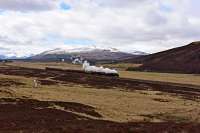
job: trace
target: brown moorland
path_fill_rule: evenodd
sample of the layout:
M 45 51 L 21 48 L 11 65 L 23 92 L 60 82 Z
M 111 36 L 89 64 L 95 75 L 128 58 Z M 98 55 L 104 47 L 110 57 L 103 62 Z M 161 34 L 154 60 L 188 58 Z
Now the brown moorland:
M 44 69 L 19 67 L 5 65 L 7 66 L 1 66 L 0 73 L 0 80 L 3 82 L 0 85 L 0 132 L 66 132 L 77 133 L 75 132 L 86 133 L 95 132 L 100 133 L 104 132 L 115 133 L 140 132 L 152 133 L 157 132 L 189 132 L 198 133 L 200 126 L 199 122 L 200 122 L 199 96 L 200 90 L 199 86 L 195 85 L 188 86 L 188 85 L 145 80 L 137 80 L 125 78 L 111 77 L 90 74 L 64 70 L 62 71 L 48 71 Z M 33 87 L 33 79 L 37 79 L 39 86 L 36 88 Z
M 194 42 L 188 45 L 172 49 L 166 51 L 160 52 L 153 54 L 137 58 L 132 60 L 128 60 L 128 62 L 138 62 L 144 64 L 137 69 L 137 70 L 148 71 L 165 72 L 184 73 L 194 73 L 199 74 L 200 72 L 200 42 Z

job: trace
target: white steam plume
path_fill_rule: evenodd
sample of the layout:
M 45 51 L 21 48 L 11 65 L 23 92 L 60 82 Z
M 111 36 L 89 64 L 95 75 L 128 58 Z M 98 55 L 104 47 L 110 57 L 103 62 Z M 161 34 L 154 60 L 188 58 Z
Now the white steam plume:
M 83 66 L 84 71 L 87 72 L 96 72 L 110 74 L 118 74 L 118 72 L 116 70 L 102 67 L 101 65 L 101 67 L 91 66 L 90 65 L 87 61 L 84 61 Z
M 71 62 L 74 64 L 82 64 L 82 60 L 78 58 L 75 59 Z

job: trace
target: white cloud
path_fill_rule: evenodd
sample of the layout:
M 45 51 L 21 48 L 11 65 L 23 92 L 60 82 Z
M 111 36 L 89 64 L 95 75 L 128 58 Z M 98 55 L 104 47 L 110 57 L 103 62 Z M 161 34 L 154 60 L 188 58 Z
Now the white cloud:
M 163 0 L 108 0 L 110 1 L 104 0 L 99 1 L 97 0 L 44 0 L 25 0 L 24 3 L 20 0 L 2 0 L 0 3 L 0 9 L 5 10 L 0 16 L 0 47 L 4 48 L 8 48 L 19 56 L 21 56 L 33 53 L 38 53 L 48 49 L 67 46 L 71 47 L 75 45 L 74 43 L 64 44 L 65 40 L 89 40 L 98 46 L 109 47 L 115 47 L 123 50 L 130 51 L 134 49 L 149 52 L 155 52 L 178 46 L 180 46 L 199 39 L 200 37 L 200 29 L 196 28 L 200 26 L 200 20 L 198 16 L 191 11 L 192 1 L 188 0 L 178 1 L 180 0 L 167 0 L 163 2 Z M 59 6 L 60 2 L 64 2 L 70 5 L 71 9 L 66 11 L 61 10 Z
M 0 3 L 0 9 L 5 10 L 22 11 L 33 11 L 48 10 L 56 8 L 56 0 L 1 0 Z

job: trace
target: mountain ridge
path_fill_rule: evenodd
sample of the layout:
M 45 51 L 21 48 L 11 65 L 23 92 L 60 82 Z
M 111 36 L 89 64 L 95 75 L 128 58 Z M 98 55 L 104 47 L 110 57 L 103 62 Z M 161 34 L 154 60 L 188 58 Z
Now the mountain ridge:
M 135 53 L 137 52 L 137 54 L 134 54 L 124 52 L 117 50 L 119 49 L 112 48 L 103 49 L 105 48 L 99 48 L 81 47 L 83 48 L 65 49 L 61 48 L 57 48 L 52 50 L 45 51 L 37 55 L 31 57 L 30 59 L 35 60 L 46 60 L 44 59 L 51 60 L 56 60 L 60 59 L 71 60 L 72 57 L 81 57 L 85 59 L 94 61 L 111 60 L 121 60 L 130 58 L 134 58 L 140 56 L 144 54 L 144 52 L 137 51 Z

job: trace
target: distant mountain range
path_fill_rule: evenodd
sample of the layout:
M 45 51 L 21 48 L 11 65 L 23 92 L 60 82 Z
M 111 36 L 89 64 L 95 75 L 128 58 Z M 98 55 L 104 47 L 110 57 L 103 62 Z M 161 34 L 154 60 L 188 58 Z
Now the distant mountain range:
M 3 59 L 8 58 L 6 56 L 2 55 L 0 55 L 0 59 Z
M 190 44 L 185 46 L 172 49 L 166 51 L 160 52 L 153 54 L 148 55 L 141 57 L 130 59 L 128 59 L 128 62 L 136 63 L 140 63 L 144 64 L 139 68 L 139 70 L 148 71 L 168 72 L 183 73 L 200 73 L 200 41 L 198 42 L 194 42 Z
M 29 59 L 33 60 L 50 61 L 57 61 L 63 59 L 64 59 L 67 61 L 71 61 L 71 58 L 76 57 L 81 57 L 84 59 L 92 61 L 117 61 L 132 58 L 138 57 L 144 55 L 146 55 L 146 53 L 138 51 L 133 51 L 135 52 L 131 53 L 122 52 L 114 48 L 102 49 L 98 48 L 84 47 L 84 48 L 66 49 L 58 48 L 40 53 L 40 54 L 30 57 Z
M 25 59 L 29 57 L 26 56 L 20 57 L 14 56 L 0 55 L 0 60 L 11 59 Z

